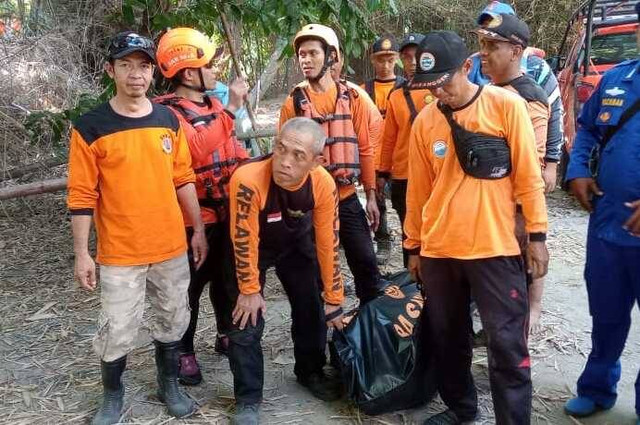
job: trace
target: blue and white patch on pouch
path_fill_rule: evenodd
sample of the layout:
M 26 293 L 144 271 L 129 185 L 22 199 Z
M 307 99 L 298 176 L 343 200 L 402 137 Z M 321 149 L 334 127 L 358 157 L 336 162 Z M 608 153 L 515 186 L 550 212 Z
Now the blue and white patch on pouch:
M 444 141 L 441 140 L 437 141 L 433 144 L 433 151 L 434 155 L 438 158 L 442 158 L 446 155 L 447 149 L 447 145 Z

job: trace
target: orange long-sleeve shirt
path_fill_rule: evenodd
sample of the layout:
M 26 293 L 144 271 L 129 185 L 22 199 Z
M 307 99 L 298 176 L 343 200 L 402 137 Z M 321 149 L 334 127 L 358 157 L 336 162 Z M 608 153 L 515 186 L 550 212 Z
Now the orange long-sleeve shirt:
M 402 88 L 399 88 L 390 94 L 387 104 L 387 112 L 384 124 L 384 129 L 380 145 L 380 158 L 378 170 L 383 173 L 390 173 L 393 179 L 402 180 L 406 180 L 408 176 L 409 139 L 412 125 L 411 118 L 411 112 Z M 432 102 L 434 99 L 429 90 L 423 89 L 408 90 L 418 113 L 427 103 L 427 101 Z
M 361 181 L 366 191 L 375 189 L 375 153 L 382 130 L 383 120 L 377 108 L 363 89 L 347 81 L 347 85 L 351 90 L 351 112 L 353 119 L 354 128 L 358 138 L 359 157 L 361 168 Z M 323 115 L 332 114 L 335 110 L 335 106 L 337 98 L 337 87 L 333 83 L 326 92 L 316 92 L 307 84 L 303 83 L 312 104 L 319 113 Z M 289 119 L 296 116 L 292 95 L 288 96 L 282 106 L 279 121 L 279 129 Z M 342 200 L 356 192 L 353 185 L 339 187 L 339 198 Z
M 477 179 L 465 174 L 457 158 L 449 124 L 434 102 L 424 108 L 415 121 L 410 135 L 407 211 L 404 230 L 407 235 L 405 247 L 425 257 L 471 259 L 520 255 L 520 250 L 515 235 L 515 221 L 516 199 L 522 204 L 527 233 L 547 233 L 547 217 L 543 183 L 535 149 L 533 128 L 523 98 L 497 87 L 485 86 L 476 98 L 467 106 L 454 112 L 454 119 L 467 130 L 506 138 L 510 148 L 512 168 L 510 176 L 496 180 Z
M 338 233 L 339 227 L 337 190 L 332 176 L 322 167 L 314 168 L 298 187 L 284 188 L 277 186 L 272 178 L 272 159 L 269 158 L 248 162 L 238 168 L 233 175 L 230 184 L 230 221 L 236 261 L 236 270 L 240 292 L 244 294 L 252 294 L 261 291 L 260 272 L 261 257 L 270 258 L 291 247 L 295 242 L 297 232 L 314 231 L 316 252 L 324 287 L 323 298 L 329 304 L 340 305 L 344 297 L 342 278 L 339 261 L 339 248 Z
M 152 113 L 142 118 L 130 118 L 118 114 L 106 103 L 77 119 L 71 133 L 69 160 L 68 204 L 71 214 L 82 215 L 94 214 L 97 236 L 97 261 L 102 264 L 123 266 L 155 263 L 167 260 L 181 254 L 187 249 L 185 230 L 176 192 L 176 188 L 195 181 L 189 150 L 185 136 L 177 118 L 168 108 L 161 105 L 153 105 Z

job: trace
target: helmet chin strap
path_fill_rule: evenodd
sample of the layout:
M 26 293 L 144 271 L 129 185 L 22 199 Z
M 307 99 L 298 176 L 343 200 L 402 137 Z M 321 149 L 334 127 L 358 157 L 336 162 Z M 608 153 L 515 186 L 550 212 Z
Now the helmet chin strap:
M 198 73 L 200 80 L 200 85 L 199 87 L 194 85 L 187 84 L 183 82 L 179 82 L 181 86 L 197 91 L 201 93 L 205 93 L 207 89 L 206 88 L 204 83 L 204 79 L 203 75 L 202 70 L 201 68 L 198 68 Z
M 308 81 L 313 83 L 317 83 L 320 79 L 322 79 L 331 66 L 333 66 L 336 62 L 335 60 L 331 59 L 329 53 L 328 48 L 326 48 L 325 51 L 325 61 L 323 66 L 321 70 L 317 76 L 308 78 Z

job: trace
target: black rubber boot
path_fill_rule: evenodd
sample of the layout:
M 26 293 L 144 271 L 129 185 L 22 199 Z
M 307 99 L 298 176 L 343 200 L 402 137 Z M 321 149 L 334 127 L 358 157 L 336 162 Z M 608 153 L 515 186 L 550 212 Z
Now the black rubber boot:
M 154 341 L 155 347 L 155 357 L 157 369 L 158 393 L 159 399 L 166 404 L 169 412 L 173 416 L 179 418 L 187 417 L 194 413 L 196 409 L 195 403 L 187 396 L 181 392 L 178 383 L 179 356 L 179 352 L 181 348 L 181 341 L 177 341 L 169 343 L 163 343 L 158 341 Z
M 93 425 L 111 425 L 119 422 L 123 406 L 123 399 L 125 390 L 121 378 L 122 374 L 126 367 L 126 356 L 124 356 L 112 362 L 101 362 L 101 371 L 103 387 L 103 404 L 94 417 L 91 423 Z

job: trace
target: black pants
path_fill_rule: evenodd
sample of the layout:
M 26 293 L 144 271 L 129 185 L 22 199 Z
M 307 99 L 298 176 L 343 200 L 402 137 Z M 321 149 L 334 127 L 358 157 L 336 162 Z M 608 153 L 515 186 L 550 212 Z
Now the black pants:
M 388 227 L 386 200 L 384 196 L 380 198 L 376 198 L 377 205 L 380 215 L 380 219 L 379 226 L 375 233 L 375 240 L 379 242 L 382 241 L 388 241 L 390 238 Z
M 275 261 L 276 274 L 283 286 L 291 306 L 292 325 L 291 330 L 294 347 L 295 364 L 294 369 L 296 376 L 304 378 L 310 374 L 321 372 L 326 362 L 325 351 L 327 330 L 324 317 L 323 301 L 321 300 L 316 260 L 308 256 L 309 249 L 302 250 L 293 248 Z M 264 365 L 261 341 L 265 323 L 261 316 L 256 327 L 248 325 L 241 331 L 234 325 L 228 334 L 230 343 L 228 355 L 231 369 L 234 377 L 234 395 L 237 403 L 257 403 L 261 401 L 264 381 Z M 264 287 L 266 269 L 260 271 L 260 284 Z M 303 243 L 315 250 L 311 236 Z
M 238 289 L 235 273 L 235 262 L 232 243 L 230 238 L 228 222 L 205 225 L 205 231 L 209 249 L 208 255 L 202 266 L 197 271 L 195 267 L 190 242 L 193 232 L 193 228 L 187 228 L 187 234 L 189 246 L 188 254 L 190 267 L 191 278 L 188 292 L 191 311 L 190 323 L 182 339 L 183 348 L 184 352 L 194 352 L 193 342 L 198 319 L 201 295 L 207 283 L 209 283 L 209 297 L 214 307 L 218 332 L 225 335 L 231 327 L 231 314 L 235 305 Z
M 407 180 L 392 180 L 391 185 L 391 196 L 392 206 L 396 211 L 400 219 L 402 234 L 402 243 L 404 243 L 406 236 L 404 229 L 404 223 L 406 215 L 406 202 L 407 184 Z M 407 267 L 409 254 L 403 245 L 403 263 L 405 268 Z
M 488 338 L 488 358 L 490 383 L 497 425 L 530 425 L 532 394 L 530 371 L 530 360 L 527 346 L 528 324 L 528 302 L 524 266 L 520 256 L 472 260 L 421 258 L 421 275 L 424 280 L 427 299 L 425 309 L 432 338 L 432 348 L 436 357 L 439 393 L 447 406 L 455 412 L 462 421 L 472 421 L 477 413 L 477 395 L 471 372 L 472 350 L 469 307 L 471 294 L 476 301 L 483 326 Z
M 357 296 L 361 302 L 366 302 L 376 297 L 379 291 L 379 273 L 369 226 L 365 212 L 356 194 L 354 194 L 339 202 L 339 212 L 340 228 L 339 233 L 340 241 L 344 249 L 347 263 L 353 275 Z

